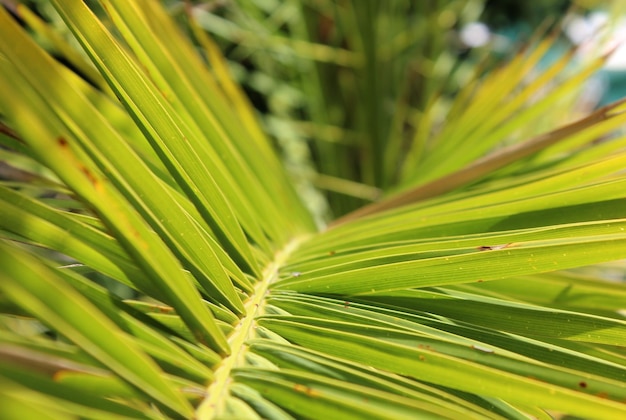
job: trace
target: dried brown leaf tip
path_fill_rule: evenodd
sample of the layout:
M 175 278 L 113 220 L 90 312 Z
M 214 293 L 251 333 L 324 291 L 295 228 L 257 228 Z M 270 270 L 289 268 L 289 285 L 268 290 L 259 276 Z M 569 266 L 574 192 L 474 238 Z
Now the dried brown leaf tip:
M 499 250 L 512 247 L 515 244 L 511 243 L 506 243 L 508 244 L 504 244 L 489 246 L 480 246 L 476 248 L 477 250 L 482 251 L 486 251 Z

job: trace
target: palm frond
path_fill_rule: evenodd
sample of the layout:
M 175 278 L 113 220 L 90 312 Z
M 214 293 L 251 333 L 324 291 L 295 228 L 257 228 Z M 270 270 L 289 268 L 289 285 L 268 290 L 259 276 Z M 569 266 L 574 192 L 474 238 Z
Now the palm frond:
M 535 40 L 507 63 L 465 78 L 452 71 L 453 63 L 443 34 L 434 27 L 478 12 L 462 2 L 444 2 L 438 7 L 397 1 L 369 3 L 365 8 L 354 2 L 240 2 L 217 12 L 186 4 L 179 24 L 158 1 L 101 0 L 102 11 L 79 0 L 52 1 L 61 20 L 52 25 L 20 4 L 12 9 L 36 37 L 25 31 L 5 9 L 0 9 L 0 155 L 11 178 L 0 180 L 0 418 L 357 418 L 551 418 L 551 413 L 568 413 L 588 418 L 615 419 L 626 413 L 626 324 L 623 313 L 624 284 L 606 281 L 603 263 L 626 258 L 626 220 L 624 216 L 624 105 L 621 101 L 585 114 L 575 105 L 580 84 L 606 62 L 602 56 L 569 72 L 570 51 L 531 78 L 555 39 Z M 262 125 L 218 47 L 226 39 L 232 49 L 230 57 L 249 58 L 258 83 L 281 88 L 294 103 L 273 103 Z M 309 212 L 313 182 L 333 189 L 328 202 L 339 219 L 320 227 L 321 212 Z M 287 162 L 302 165 L 294 172 L 286 168 L 263 128 L 276 135 Z M 315 136 L 313 153 L 296 156 L 305 136 Z M 412 56 L 425 60 L 417 73 L 411 70 Z M 308 180 L 295 179 L 316 166 L 317 173 Z M 54 59 L 50 51 L 65 57 L 71 68 Z M 202 28 L 208 27 L 224 40 L 213 40 Z M 562 84 L 551 81 L 568 73 Z

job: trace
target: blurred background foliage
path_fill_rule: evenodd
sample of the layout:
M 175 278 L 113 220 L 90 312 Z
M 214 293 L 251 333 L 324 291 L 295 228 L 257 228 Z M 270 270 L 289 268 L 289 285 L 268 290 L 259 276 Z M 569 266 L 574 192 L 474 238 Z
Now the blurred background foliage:
M 460 1 L 369 1 L 361 3 L 321 1 L 297 2 L 253 1 L 198 3 L 194 15 L 202 27 L 215 35 L 231 62 L 231 66 L 264 119 L 268 131 L 283 149 L 286 161 L 303 189 L 309 192 L 308 203 L 317 203 L 316 213 L 323 213 L 326 219 L 340 216 L 378 198 L 383 190 L 403 189 L 412 184 L 424 149 L 435 146 L 426 138 L 438 130 L 452 106 L 452 98 L 469 82 L 497 64 L 497 58 L 509 59 L 536 35 L 540 37 L 553 30 L 558 34 L 561 28 L 553 26 L 568 14 L 584 16 L 607 5 L 602 2 L 547 1 L 540 4 L 515 1 L 464 0 Z M 562 35 L 546 53 L 541 63 L 552 61 L 567 51 L 571 42 Z M 516 133 L 516 139 L 538 134 L 540 129 L 568 122 L 573 116 L 552 115 L 563 119 L 536 124 L 537 132 Z M 325 192 L 327 201 L 315 198 L 315 190 L 307 187 L 308 182 Z M 516 90 L 511 79 L 511 85 L 502 89 Z M 557 76 L 564 79 L 569 75 L 565 72 Z
M 226 55 L 230 69 L 262 117 L 265 128 L 282 152 L 284 161 L 307 204 L 322 224 L 380 198 L 384 192 L 402 191 L 429 180 L 420 178 L 420 172 L 435 174 L 429 167 L 441 165 L 438 175 L 449 173 L 461 166 L 447 166 L 441 152 L 428 159 L 426 152 L 435 148 L 444 123 L 461 104 L 454 100 L 462 89 L 521 50 L 534 48 L 539 39 L 555 33 L 554 41 L 528 73 L 498 87 L 502 94 L 519 92 L 520 84 L 529 83 L 538 72 L 569 52 L 572 45 L 585 43 L 608 22 L 607 16 L 617 16 L 622 12 L 623 4 L 596 0 L 554 0 L 538 2 L 478 0 L 380 1 L 289 0 L 191 1 L 169 0 L 164 3 L 191 35 L 195 24 L 210 33 Z M 595 77 L 583 98 L 569 99 L 579 101 L 579 115 L 573 115 L 571 106 L 563 106 L 563 113 L 552 112 L 545 118 L 538 116 L 525 127 L 502 133 L 491 146 L 514 143 L 568 122 L 599 105 L 621 97 L 626 89 L 619 89 L 622 71 L 618 68 Z M 24 2 L 68 36 L 66 41 L 73 42 L 53 8 L 47 1 Z M 542 88 L 548 91 L 572 75 L 563 70 Z M 462 148 L 448 154 L 467 154 L 466 162 L 493 149 L 485 143 L 486 149 L 473 155 Z M 587 60 L 604 52 L 592 47 L 573 60 Z M 579 37 L 568 35 L 568 24 L 578 23 Z M 97 2 L 87 1 L 90 7 L 106 19 Z M 39 37 L 41 43 L 54 53 L 55 44 Z M 58 58 L 73 67 L 65 54 L 59 53 Z M 84 77 L 94 83 L 89 74 L 83 73 Z

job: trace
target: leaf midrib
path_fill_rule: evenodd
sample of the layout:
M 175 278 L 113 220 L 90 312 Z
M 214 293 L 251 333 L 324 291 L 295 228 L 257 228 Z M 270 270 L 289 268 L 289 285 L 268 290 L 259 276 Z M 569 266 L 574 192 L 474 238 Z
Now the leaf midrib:
M 245 362 L 246 344 L 249 339 L 253 338 L 257 317 L 264 314 L 264 302 L 270 286 L 274 282 L 279 278 L 279 271 L 291 255 L 307 237 L 296 237 L 289 242 L 280 250 L 276 253 L 273 260 L 269 262 L 262 272 L 261 280 L 255 284 L 253 294 L 244 304 L 245 310 L 245 315 L 235 327 L 233 332 L 227 339 L 232 353 L 225 358 L 216 370 L 213 382 L 209 384 L 206 394 L 207 396 L 198 407 L 196 411 L 196 419 L 211 419 L 222 413 L 226 403 L 233 369 L 243 366 Z

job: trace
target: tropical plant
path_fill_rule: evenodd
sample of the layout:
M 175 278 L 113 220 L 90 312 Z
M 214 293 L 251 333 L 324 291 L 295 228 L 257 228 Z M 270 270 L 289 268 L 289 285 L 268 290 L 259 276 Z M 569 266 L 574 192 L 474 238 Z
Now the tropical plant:
M 623 313 L 624 285 L 606 280 L 610 268 L 624 271 L 621 264 L 592 265 L 626 258 L 625 137 L 616 134 L 626 119 L 621 102 L 591 112 L 578 101 L 583 82 L 604 64 L 605 56 L 571 67 L 572 50 L 537 71 L 554 38 L 538 37 L 505 64 L 457 62 L 446 30 L 480 11 L 479 1 L 242 1 L 211 11 L 219 2 L 184 7 L 148 0 L 56 0 L 38 3 L 40 15 L 19 3 L 0 8 L 0 106 L 3 173 L 0 190 L 0 418 L 196 418 L 200 419 L 383 418 L 550 418 L 555 412 L 611 420 L 626 414 L 626 324 Z M 267 96 L 263 126 L 230 71 Z M 230 65 L 203 27 L 215 33 L 233 61 Z M 318 205 L 321 196 L 317 187 L 328 190 L 328 207 Z

